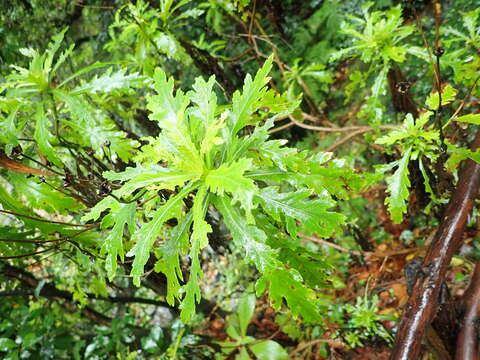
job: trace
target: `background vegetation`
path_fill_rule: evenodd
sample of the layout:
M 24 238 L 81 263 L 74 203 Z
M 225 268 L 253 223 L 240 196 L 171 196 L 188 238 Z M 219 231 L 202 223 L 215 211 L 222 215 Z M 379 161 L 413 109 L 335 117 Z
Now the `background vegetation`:
M 418 271 L 402 273 L 436 243 L 431 241 L 456 186 L 467 182 L 460 173 L 462 160 L 471 167 L 480 160 L 480 153 L 471 147 L 480 118 L 478 111 L 478 69 L 480 65 L 480 4 L 475 1 L 394 1 L 152 0 L 122 1 L 16 0 L 0 4 L 0 314 L 0 356 L 5 359 L 377 359 L 389 357 L 402 313 Z M 448 304 L 461 300 L 479 253 L 477 209 L 474 205 L 465 229 L 458 230 L 463 243 L 442 281 L 449 291 Z M 436 359 L 455 352 L 457 330 L 443 332 L 428 329 L 423 352 Z M 467 308 L 453 308 L 451 321 L 457 329 Z M 431 341 L 432 331 L 441 343 Z

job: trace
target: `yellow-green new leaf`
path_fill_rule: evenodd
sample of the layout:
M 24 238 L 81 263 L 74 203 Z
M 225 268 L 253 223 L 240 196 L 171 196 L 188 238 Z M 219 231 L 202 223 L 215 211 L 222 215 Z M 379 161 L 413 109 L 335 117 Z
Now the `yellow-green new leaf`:
M 261 69 L 258 71 L 253 80 L 249 74 L 246 76 L 242 92 L 236 91 L 233 96 L 232 103 L 232 112 L 229 121 L 232 131 L 232 135 L 236 135 L 238 131 L 248 124 L 250 115 L 259 107 L 260 101 L 266 93 L 267 89 L 265 86 L 269 80 L 267 76 L 272 67 L 273 57 L 272 54 L 265 62 Z
M 441 102 L 442 102 L 441 106 L 443 106 L 455 100 L 458 91 L 450 85 L 446 85 L 442 90 L 441 95 Z M 435 91 L 430 94 L 426 101 L 426 104 L 429 109 L 436 110 L 439 108 L 440 98 L 438 92 L 439 91 Z
M 196 174 L 183 171 L 177 171 L 165 168 L 139 174 L 134 177 L 126 183 L 119 189 L 114 192 L 116 196 L 121 197 L 129 195 L 134 191 L 140 188 L 144 188 L 154 184 L 157 188 L 173 190 L 177 186 L 182 186 L 187 182 L 196 180 L 199 176 Z
M 240 201 L 248 216 L 250 221 L 253 221 L 250 213 L 253 206 L 253 196 L 257 189 L 252 179 L 245 177 L 244 172 L 252 168 L 252 159 L 243 158 L 230 164 L 223 164 L 216 169 L 210 171 L 205 178 L 205 183 L 209 188 L 213 192 L 222 197 L 226 193 L 232 194 L 234 201 Z
M 200 174 L 203 172 L 203 161 L 198 150 L 193 142 L 186 122 L 185 113 L 187 107 L 190 101 L 188 96 L 179 90 L 173 95 L 174 82 L 172 78 L 167 80 L 165 72 L 160 69 L 156 69 L 154 77 L 154 87 L 158 95 L 151 95 L 147 96 L 147 108 L 153 113 L 149 115 L 150 119 L 158 121 L 160 127 L 162 132 L 159 138 L 163 138 L 163 145 L 168 144 L 169 150 L 172 152 L 173 160 L 169 166 L 180 170 L 184 170 Z
M 462 122 L 479 125 L 480 123 L 480 114 L 469 114 L 462 116 L 452 119 L 455 121 Z

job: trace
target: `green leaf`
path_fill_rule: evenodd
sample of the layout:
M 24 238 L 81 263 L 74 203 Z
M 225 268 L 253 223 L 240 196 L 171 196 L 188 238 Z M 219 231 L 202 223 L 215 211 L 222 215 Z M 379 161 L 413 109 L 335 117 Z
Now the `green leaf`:
M 288 353 L 281 345 L 276 342 L 271 340 L 268 340 L 263 342 L 258 343 L 249 346 L 252 351 L 258 360 L 284 360 L 288 359 Z
M 213 88 L 215 84 L 215 77 L 212 75 L 206 83 L 202 78 L 196 78 L 195 82 L 193 85 L 194 92 L 189 93 L 191 101 L 197 105 L 193 107 L 189 111 L 191 135 L 195 137 L 197 143 L 201 143 L 201 150 L 202 154 L 207 154 L 215 142 L 216 137 L 219 130 L 222 126 L 215 118 L 215 115 L 217 107 L 217 98 Z
M 131 202 L 133 203 L 123 205 L 118 212 L 113 213 L 115 224 L 109 233 L 102 247 L 102 251 L 106 253 L 107 257 L 105 262 L 105 266 L 109 280 L 112 281 L 116 273 L 117 265 L 117 257 L 118 255 L 123 263 L 124 258 L 123 237 L 125 224 L 127 225 L 131 235 L 134 231 L 134 219 L 136 211 L 136 202 Z
M 211 232 L 213 228 L 204 220 L 208 204 L 207 186 L 202 186 L 198 191 L 195 198 L 192 210 L 193 218 L 193 231 L 190 239 L 191 245 L 190 254 L 191 262 L 189 279 L 187 283 L 184 287 L 185 291 L 185 296 L 180 307 L 181 309 L 181 320 L 185 323 L 191 319 L 195 313 L 195 303 L 199 302 L 201 298 L 201 293 L 199 283 L 200 278 L 203 276 L 199 257 L 202 249 L 208 244 L 208 239 L 207 234 Z
M 284 298 L 288 306 L 294 316 L 301 315 L 306 322 L 312 322 L 321 321 L 321 317 L 317 308 L 317 301 L 315 291 L 306 286 L 300 281 L 301 277 L 300 274 L 292 269 L 287 269 L 280 266 L 265 274 L 257 281 L 256 287 L 257 295 L 263 294 L 268 288 L 269 298 L 273 308 L 278 311 L 281 309 Z
M 61 163 L 56 156 L 55 151 L 53 147 L 50 142 L 51 135 L 49 129 L 50 121 L 44 112 L 43 103 L 39 102 L 36 109 L 35 118 L 36 121 L 35 126 L 34 138 L 37 143 L 41 153 L 47 157 L 47 159 L 56 165 L 62 167 Z
M 409 191 L 410 181 L 408 177 L 409 173 L 408 166 L 412 149 L 413 148 L 409 148 L 398 163 L 398 167 L 392 176 L 387 178 L 389 196 L 385 200 L 385 204 L 388 205 L 388 209 L 391 215 L 393 222 L 400 223 L 403 221 L 403 215 L 407 209 L 407 200 L 409 196 Z
M 174 190 L 176 186 L 181 186 L 191 180 L 195 180 L 199 177 L 195 174 L 189 173 L 182 171 L 177 171 L 166 168 L 159 168 L 151 171 L 144 170 L 144 172 L 135 176 L 119 189 L 114 192 L 116 196 L 123 197 L 131 194 L 136 190 L 140 188 L 145 188 L 151 185 L 154 185 L 161 189 L 165 189 Z
M 222 196 L 226 193 L 233 194 L 233 201 L 239 201 L 247 212 L 248 217 L 253 206 L 252 200 L 253 196 L 257 189 L 252 179 L 245 177 L 244 172 L 252 168 L 252 159 L 243 158 L 230 164 L 223 164 L 219 167 L 208 172 L 207 176 L 205 178 L 205 183 L 213 193 Z
M 318 321 L 321 319 L 316 307 L 316 299 L 315 292 L 302 284 L 300 274 L 293 269 L 288 269 L 279 261 L 277 252 L 269 246 L 265 244 L 267 237 L 263 231 L 255 226 L 248 224 L 246 218 L 242 216 L 237 208 L 233 207 L 231 200 L 226 197 L 214 197 L 214 203 L 217 209 L 222 214 L 225 224 L 230 231 L 235 244 L 245 250 L 247 262 L 253 263 L 261 274 L 263 275 L 257 283 L 257 295 L 260 296 L 266 289 L 269 285 L 269 297 L 274 308 L 279 310 L 282 304 L 282 299 L 286 299 L 288 305 L 294 315 L 302 315 L 306 321 Z
M 130 87 L 142 85 L 145 80 L 145 78 L 138 73 L 132 73 L 127 75 L 125 69 L 121 69 L 113 73 L 112 74 L 113 68 L 109 68 L 99 76 L 95 76 L 92 80 L 81 85 L 72 90 L 71 94 L 76 95 L 84 93 L 90 93 L 94 94 L 98 92 L 108 93 L 118 89 L 129 89 Z
M 0 134 L 0 141 L 9 144 L 13 146 L 18 144 L 17 135 L 17 129 L 15 125 L 15 120 L 17 113 L 20 108 L 20 105 L 17 105 L 10 113 L 5 119 L 0 112 L 0 128 L 4 130 Z
M 178 90 L 174 97 L 173 92 L 174 83 L 172 78 L 167 80 L 165 72 L 157 68 L 154 77 L 154 87 L 158 95 L 147 95 L 147 108 L 153 113 L 148 116 L 153 120 L 157 120 L 162 132 L 156 145 L 165 147 L 161 151 L 165 153 L 171 153 L 169 157 L 171 161 L 169 166 L 176 169 L 195 173 L 200 175 L 203 173 L 204 163 L 199 151 L 193 143 L 186 121 L 185 115 L 185 111 L 189 103 L 189 98 L 182 91 Z
M 182 269 L 180 265 L 180 256 L 188 252 L 189 244 L 189 232 L 193 219 L 193 215 L 191 210 L 178 224 L 173 230 L 169 239 L 159 247 L 158 252 L 159 259 L 155 265 L 155 271 L 164 273 L 167 279 L 167 293 L 166 297 L 167 301 L 170 305 L 174 305 L 174 299 L 180 296 L 180 287 L 179 279 L 183 281 Z
M 66 106 L 64 110 L 69 112 L 72 120 L 62 120 L 63 123 L 68 125 L 73 131 L 69 131 L 70 139 L 96 150 L 97 154 L 103 156 L 103 147 L 106 142 L 110 143 L 109 148 L 112 153 L 118 155 L 123 161 L 127 162 L 131 157 L 137 142 L 127 138 L 125 133 L 117 130 L 117 128 L 113 121 L 102 111 L 93 107 L 82 95 L 74 96 L 64 91 L 56 89 L 53 93 L 55 97 L 65 102 Z
M 12 349 L 16 347 L 17 345 L 13 339 L 7 338 L 2 337 L 1 339 L 0 337 L 0 351 L 4 352 L 8 352 Z
M 480 114 L 468 114 L 466 115 L 454 118 L 452 119 L 455 121 L 462 122 L 479 125 L 480 123 Z
M 182 201 L 185 196 L 194 189 L 192 186 L 187 186 L 180 192 L 155 211 L 151 221 L 141 227 L 133 236 L 136 241 L 134 246 L 126 255 L 130 257 L 134 256 L 131 274 L 133 277 L 133 282 L 136 286 L 140 286 L 140 278 L 144 272 L 144 267 L 147 262 L 150 255 L 150 251 L 154 243 L 161 231 L 163 223 L 173 217 L 176 217 L 182 205 Z
M 58 65 L 55 66 L 55 69 L 52 69 L 53 59 L 55 54 L 58 50 L 59 49 L 64 38 L 65 34 L 69 27 L 65 27 L 61 32 L 57 34 L 52 37 L 52 41 L 48 44 L 48 48 L 45 52 L 46 56 L 44 64 L 44 70 L 47 74 L 48 73 L 52 70 L 52 74 L 56 68 L 64 61 L 66 61 L 64 57 L 62 61 L 57 61 Z
M 450 85 L 448 83 L 442 90 L 441 96 L 442 100 L 442 104 L 441 105 L 443 106 L 455 100 L 458 91 Z M 438 91 L 435 91 L 430 94 L 426 101 L 426 104 L 429 109 L 436 110 L 439 108 L 440 99 L 439 96 Z
M 277 187 L 268 187 L 262 189 L 257 196 L 258 196 L 265 211 L 277 221 L 285 222 L 288 233 L 295 237 L 297 236 L 297 221 L 301 224 L 302 228 L 308 233 L 316 233 L 323 237 L 331 236 L 334 232 L 340 230 L 340 225 L 344 223 L 345 216 L 338 213 L 327 211 L 334 206 L 335 202 L 328 197 L 320 197 L 316 199 L 310 199 L 311 191 L 305 190 L 287 193 L 280 193 Z
M 233 207 L 232 200 L 226 196 L 214 198 L 214 203 L 216 207 L 221 213 L 228 229 L 229 229 L 236 244 L 245 250 L 246 254 L 246 260 L 255 264 L 255 265 L 260 272 L 267 272 L 272 270 L 277 262 L 276 253 L 268 246 L 265 243 L 267 236 L 262 230 L 252 225 L 248 224 L 245 217 L 241 215 L 238 209 Z
M 247 328 L 253 315 L 255 310 L 256 298 L 254 294 L 246 292 L 244 293 L 239 302 L 237 312 L 239 322 L 240 330 L 240 335 L 244 337 L 247 333 Z
M 90 209 L 88 213 L 81 218 L 82 223 L 83 222 L 87 222 L 91 220 L 96 221 L 101 215 L 101 213 L 110 208 L 114 211 L 119 211 L 117 210 L 121 207 L 119 203 L 116 199 L 111 196 L 107 196 Z
M 256 188 L 252 180 L 243 176 L 246 170 L 250 170 L 252 166 L 252 162 L 251 159 L 243 158 L 230 164 L 222 164 L 219 168 L 209 171 L 205 179 L 205 184 L 209 187 L 211 191 L 221 196 L 226 192 L 233 194 L 239 191 L 254 191 Z
M 250 74 L 246 76 L 242 92 L 237 91 L 233 94 L 232 103 L 232 111 L 229 118 L 229 123 L 232 137 L 238 133 L 238 131 L 248 124 L 250 115 L 260 106 L 260 101 L 267 91 L 266 85 L 270 79 L 267 76 L 272 67 L 273 55 L 271 55 L 265 62 L 261 69 L 257 73 L 252 81 Z

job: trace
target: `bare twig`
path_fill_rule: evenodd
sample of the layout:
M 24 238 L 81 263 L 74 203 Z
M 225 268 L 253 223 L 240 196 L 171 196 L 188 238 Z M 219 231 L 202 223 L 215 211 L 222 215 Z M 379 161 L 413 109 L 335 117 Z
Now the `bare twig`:
M 411 248 L 381 252 L 374 252 L 354 250 L 348 249 L 323 239 L 317 238 L 317 237 L 301 233 L 298 233 L 298 236 L 302 238 L 316 243 L 334 248 L 339 251 L 347 253 L 351 255 L 363 257 L 377 257 L 381 258 L 399 255 L 403 255 L 416 252 L 422 248 Z
M 21 217 L 40 222 L 56 224 L 72 226 L 85 227 L 90 227 L 98 225 L 96 224 L 77 224 L 65 222 L 49 220 L 31 216 L 14 212 L 13 211 L 3 210 L 0 209 L 0 213 L 3 213 L 15 216 Z

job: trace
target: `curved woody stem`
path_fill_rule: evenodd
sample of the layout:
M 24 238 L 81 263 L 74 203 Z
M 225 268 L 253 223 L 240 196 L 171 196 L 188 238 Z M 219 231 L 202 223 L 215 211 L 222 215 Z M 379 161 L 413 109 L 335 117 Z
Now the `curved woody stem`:
M 459 182 L 446 210 L 441 223 L 428 249 L 422 264 L 422 270 L 418 275 L 404 312 L 395 341 L 395 345 L 390 358 L 392 360 L 413 360 L 418 359 L 421 348 L 421 343 L 427 327 L 433 319 L 437 311 L 441 286 L 452 257 L 462 244 L 462 234 L 469 214 L 473 207 L 480 183 L 480 165 L 469 159 L 464 161 L 459 177 Z M 480 132 L 478 132 L 472 147 L 473 152 L 480 147 Z

